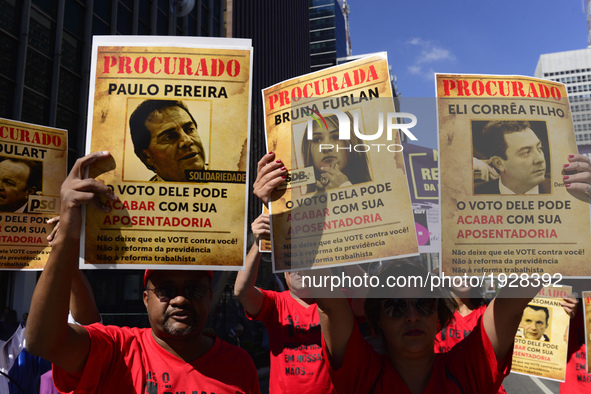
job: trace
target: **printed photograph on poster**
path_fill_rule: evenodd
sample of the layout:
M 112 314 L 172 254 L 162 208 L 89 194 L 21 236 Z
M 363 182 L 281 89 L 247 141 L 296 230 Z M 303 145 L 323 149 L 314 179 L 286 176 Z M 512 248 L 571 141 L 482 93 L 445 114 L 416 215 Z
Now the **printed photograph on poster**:
M 582 193 L 573 192 L 565 187 L 565 177 L 573 172 L 563 170 L 570 154 L 578 153 L 567 93 L 564 84 L 546 80 L 520 76 L 437 74 L 436 83 L 438 102 L 439 162 L 441 215 L 442 241 L 442 272 L 448 275 L 503 275 L 510 280 L 520 274 L 550 274 L 554 282 L 565 277 L 591 277 L 591 268 L 587 262 L 591 232 L 589 198 Z
M 91 208 L 86 208 L 80 268 L 146 269 L 154 268 L 236 270 L 242 267 L 246 248 L 246 230 L 247 174 L 249 150 L 252 48 L 250 40 L 221 38 L 116 36 L 94 36 L 88 122 L 87 151 L 110 151 L 114 162 L 112 168 L 101 171 L 91 167 L 91 173 L 111 188 L 120 199 L 116 203 L 106 202 L 112 209 L 108 214 Z
M 551 187 L 550 169 L 551 167 L 546 122 L 540 121 L 518 121 L 502 120 L 500 121 L 472 121 L 472 128 L 474 179 L 474 195 L 498 195 L 551 194 Z M 481 169 L 483 164 L 490 166 L 499 176 L 495 179 L 483 183 Z M 479 160 L 481 165 L 475 165 Z
M 349 120 L 351 128 L 351 140 L 339 140 L 339 121 L 336 115 L 323 116 L 324 122 L 312 122 L 311 139 L 310 137 L 309 123 L 294 124 L 292 129 L 296 151 L 296 169 L 305 169 L 312 167 L 314 176 L 303 188 L 302 195 L 370 182 L 373 180 L 371 175 L 369 159 L 366 151 L 350 149 L 361 145 L 361 141 L 353 132 L 354 121 L 350 111 L 343 111 Z
M 568 296 L 572 290 L 569 286 L 551 287 L 543 287 L 538 294 L 523 311 L 515 339 L 511 372 L 526 374 L 559 381 L 565 381 L 568 348 L 568 337 L 570 317 L 561 305 L 563 298 Z
M 195 171 L 208 170 L 211 126 L 211 102 L 196 99 L 172 100 L 131 99 L 127 100 L 129 119 L 129 132 L 126 136 L 123 177 L 122 181 L 145 181 L 196 182 L 196 178 L 189 176 Z M 182 127 L 184 134 L 180 134 L 175 130 L 170 128 L 171 122 L 178 122 Z
M 348 265 L 390 258 L 416 255 L 418 251 L 416 235 L 398 130 L 412 127 L 412 123 L 403 124 L 396 115 L 412 118 L 412 114 L 396 114 L 393 104 L 386 54 L 378 54 L 285 81 L 263 90 L 266 115 L 266 133 L 268 149 L 283 161 L 288 171 L 286 183 L 274 191 L 270 206 L 274 272 L 280 272 Z
M 59 215 L 60 203 L 60 188 L 66 176 L 67 158 L 67 131 L 38 125 L 0 119 L 0 269 L 18 270 L 23 269 L 42 269 L 46 263 L 50 248 L 46 238 L 53 228 L 53 224 L 47 224 L 48 220 Z

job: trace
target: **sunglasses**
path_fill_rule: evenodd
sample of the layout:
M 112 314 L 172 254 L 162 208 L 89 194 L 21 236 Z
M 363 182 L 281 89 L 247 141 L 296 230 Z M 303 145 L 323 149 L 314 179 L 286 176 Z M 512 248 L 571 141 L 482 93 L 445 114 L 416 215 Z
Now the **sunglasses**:
M 438 301 L 436 298 L 418 298 L 412 299 L 396 298 L 394 299 L 387 299 L 382 302 L 383 308 L 385 313 L 388 317 L 397 319 L 405 316 L 411 303 L 418 314 L 425 317 L 430 316 L 437 311 Z
M 145 290 L 149 291 L 153 291 L 155 296 L 162 302 L 167 302 L 177 297 L 180 293 L 179 291 L 180 289 L 175 286 L 167 285 L 162 286 L 158 286 L 154 288 Z M 198 301 L 203 299 L 211 289 L 210 287 L 199 285 L 190 285 L 184 287 L 184 294 L 185 298 Z

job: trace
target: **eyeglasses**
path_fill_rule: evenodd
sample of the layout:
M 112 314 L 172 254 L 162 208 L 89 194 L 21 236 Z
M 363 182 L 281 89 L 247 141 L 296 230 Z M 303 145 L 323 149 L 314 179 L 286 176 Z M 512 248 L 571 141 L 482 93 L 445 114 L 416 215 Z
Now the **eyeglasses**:
M 383 308 L 386 315 L 391 318 L 401 318 L 405 316 L 408 311 L 409 305 L 412 303 L 415 310 L 422 316 L 429 316 L 436 312 L 438 305 L 438 300 L 435 298 L 421 298 L 411 299 L 398 298 L 394 299 L 389 299 L 382 301 Z
M 179 295 L 179 289 L 175 286 L 163 285 L 165 286 L 158 286 L 154 288 L 145 290 L 149 291 L 153 291 L 155 296 L 162 302 L 167 302 L 175 298 Z M 196 300 L 202 300 L 211 289 L 210 287 L 199 285 L 190 285 L 184 287 L 184 296 L 189 299 Z

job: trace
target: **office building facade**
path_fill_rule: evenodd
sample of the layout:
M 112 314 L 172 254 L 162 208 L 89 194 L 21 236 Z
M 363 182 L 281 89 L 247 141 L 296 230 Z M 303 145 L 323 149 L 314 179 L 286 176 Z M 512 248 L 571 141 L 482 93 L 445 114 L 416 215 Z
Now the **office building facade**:
M 546 79 L 566 84 L 573 120 L 576 140 L 577 144 L 591 144 L 591 48 L 546 54 L 541 55 L 536 68 L 534 76 Z
M 337 59 L 351 55 L 345 10 L 348 10 L 346 4 L 342 5 L 336 0 L 309 0 L 310 45 L 311 67 L 311 71 L 317 71 L 337 64 Z

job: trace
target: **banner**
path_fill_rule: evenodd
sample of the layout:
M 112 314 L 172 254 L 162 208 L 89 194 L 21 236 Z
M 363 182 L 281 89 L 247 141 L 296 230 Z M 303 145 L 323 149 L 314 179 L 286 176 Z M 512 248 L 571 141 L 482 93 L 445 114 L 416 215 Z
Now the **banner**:
M 321 267 L 337 266 L 374 261 L 391 257 L 415 255 L 418 251 L 408 187 L 398 131 L 411 134 L 410 128 L 417 122 L 413 114 L 395 114 L 386 55 L 383 53 L 282 82 L 263 91 L 266 119 L 267 150 L 275 152 L 288 168 L 287 185 L 274 193 L 270 209 L 272 234 L 273 264 L 275 272 Z M 402 124 L 399 118 L 406 120 L 409 124 Z
M 511 372 L 526 374 L 561 381 L 565 380 L 567 358 L 568 336 L 570 317 L 561 305 L 562 298 L 568 296 L 572 290 L 567 286 L 559 287 L 544 287 L 524 310 L 522 317 L 515 339 L 512 366 Z
M 0 119 L 0 269 L 43 269 L 47 260 L 50 249 L 46 238 L 54 227 L 47 224 L 47 220 L 60 214 L 60 188 L 66 176 L 67 166 L 67 131 L 63 130 L 9 120 Z
M 441 227 L 447 229 L 442 234 L 442 254 L 443 272 L 449 275 L 516 275 L 521 274 L 552 275 L 555 284 L 562 276 L 590 276 L 591 268 L 588 263 L 590 231 L 589 201 L 586 196 L 574 195 L 565 188 L 563 167 L 569 155 L 577 152 L 568 99 L 564 85 L 549 81 L 525 77 L 477 75 L 448 75 L 438 74 L 437 79 L 441 192 Z
M 252 50 L 250 40 L 185 37 L 138 37 L 94 36 L 88 124 L 87 151 L 110 150 L 117 167 L 97 177 L 114 190 L 121 201 L 111 204 L 112 211 L 108 215 L 88 206 L 82 252 L 81 268 L 159 268 L 186 269 L 200 267 L 207 269 L 236 269 L 242 266 L 245 247 L 247 176 L 249 145 Z

